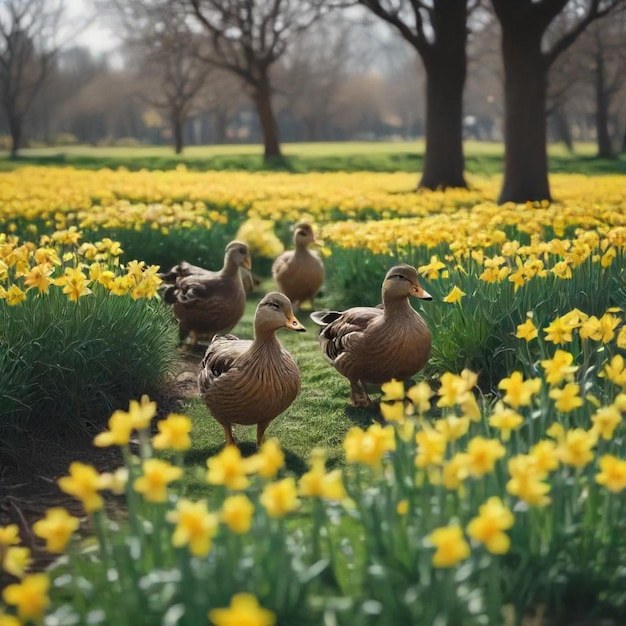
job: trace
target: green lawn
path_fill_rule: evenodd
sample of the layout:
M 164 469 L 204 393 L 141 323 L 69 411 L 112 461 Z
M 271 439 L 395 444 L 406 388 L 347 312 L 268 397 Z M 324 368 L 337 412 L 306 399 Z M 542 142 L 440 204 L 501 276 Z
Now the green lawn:
M 297 172 L 312 171 L 362 170 L 375 171 L 420 171 L 423 163 L 424 140 L 411 142 L 353 142 L 283 143 L 284 160 L 267 165 L 262 160 L 262 145 L 216 145 L 187 147 L 182 155 L 175 155 L 170 146 L 100 147 L 82 145 L 28 148 L 24 149 L 17 160 L 10 160 L 7 153 L 0 152 L 0 170 L 12 169 L 26 164 L 49 165 L 67 164 L 78 168 L 125 167 L 132 169 L 171 169 L 182 163 L 191 169 L 240 169 L 253 171 L 275 169 Z M 594 159 L 595 145 L 590 143 L 576 144 L 574 154 L 570 154 L 562 144 L 551 144 L 548 149 L 551 171 L 570 172 L 609 173 L 626 171 L 626 156 L 613 160 Z M 498 142 L 465 141 L 466 169 L 470 173 L 491 175 L 503 171 L 504 145 Z

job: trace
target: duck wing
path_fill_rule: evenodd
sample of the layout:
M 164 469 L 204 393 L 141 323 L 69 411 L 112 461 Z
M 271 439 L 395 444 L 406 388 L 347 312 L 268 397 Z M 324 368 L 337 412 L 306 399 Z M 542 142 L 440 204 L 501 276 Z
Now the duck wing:
M 231 334 L 215 336 L 210 343 L 200 364 L 200 372 L 198 378 L 198 388 L 200 393 L 203 394 L 213 386 L 218 378 L 233 369 L 233 365 L 239 356 L 245 353 L 249 348 L 252 342 L 251 340 L 242 340 Z
M 319 336 L 320 344 L 326 356 L 331 362 L 335 360 L 348 349 L 354 342 L 359 340 L 372 323 L 382 318 L 384 310 L 373 307 L 355 307 L 345 311 L 324 327 Z M 330 319 L 338 312 L 328 312 L 323 319 Z
M 279 255 L 275 260 L 272 267 L 271 271 L 273 276 L 279 275 L 285 271 L 288 267 L 293 257 L 294 253 L 293 251 L 286 251 Z

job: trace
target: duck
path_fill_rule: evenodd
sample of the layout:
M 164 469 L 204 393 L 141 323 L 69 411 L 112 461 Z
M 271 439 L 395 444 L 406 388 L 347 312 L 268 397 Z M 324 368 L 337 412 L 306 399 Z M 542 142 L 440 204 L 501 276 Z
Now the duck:
M 219 271 L 210 270 L 200 266 L 196 266 L 184 260 L 171 267 L 169 271 L 158 274 L 166 290 L 176 285 L 177 281 L 193 276 L 205 277 L 218 275 Z M 246 294 L 250 294 L 254 289 L 260 285 L 261 281 L 251 270 L 241 266 L 240 271 Z
M 254 318 L 254 336 L 252 340 L 239 338 L 230 334 L 214 337 L 209 345 L 201 362 L 198 377 L 198 390 L 209 412 L 224 430 L 227 445 L 236 445 L 232 433 L 232 424 L 257 425 L 257 446 L 261 445 L 265 431 L 271 422 L 291 405 L 299 393 L 301 385 L 301 373 L 295 359 L 281 344 L 276 336 L 276 332 L 283 328 L 298 332 L 307 330 L 294 315 L 291 301 L 283 293 L 271 292 L 265 295 L 257 305 Z
M 412 265 L 402 264 L 393 267 L 387 271 L 382 286 L 382 305 L 353 307 L 343 311 L 315 311 L 310 314 L 311 319 L 320 326 L 319 345 L 329 363 L 350 382 L 350 402 L 357 407 L 367 407 L 371 402 L 365 384 L 380 385 L 394 379 L 403 381 L 409 379 L 423 368 L 430 357 L 432 338 L 431 332 L 423 317 L 410 305 L 409 296 L 432 301 L 432 297 L 420 284 L 417 271 Z
M 290 298 L 295 309 L 299 309 L 302 302 L 307 301 L 312 302 L 324 282 L 325 272 L 323 261 L 317 252 L 309 250 L 310 245 L 319 244 L 311 224 L 307 222 L 299 222 L 294 229 L 294 249 L 283 252 L 275 260 L 271 269 L 272 276 L 279 290 Z
M 193 346 L 197 343 L 199 335 L 212 335 L 229 333 L 239 321 L 245 312 L 246 296 L 240 269 L 251 270 L 251 262 L 247 244 L 240 241 L 232 241 L 226 246 L 223 269 L 215 272 L 207 270 L 203 273 L 177 277 L 174 283 L 164 290 L 162 297 L 165 303 L 172 304 L 174 315 L 179 323 L 179 332 L 181 343 L 189 337 Z

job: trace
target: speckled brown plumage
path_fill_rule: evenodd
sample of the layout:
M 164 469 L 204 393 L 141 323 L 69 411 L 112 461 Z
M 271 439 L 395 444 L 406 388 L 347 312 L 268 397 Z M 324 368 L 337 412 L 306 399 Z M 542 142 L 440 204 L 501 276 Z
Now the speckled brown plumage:
M 417 271 L 410 265 L 400 265 L 392 268 L 387 272 L 382 288 L 383 307 L 355 307 L 342 312 L 316 312 L 311 314 L 312 319 L 323 327 L 319 336 L 320 347 L 332 366 L 350 381 L 352 403 L 358 406 L 368 405 L 370 401 L 363 384 L 382 384 L 393 379 L 406 380 L 422 369 L 430 356 L 431 344 L 431 332 L 423 319 L 410 305 L 409 296 L 425 299 L 433 299 L 420 287 Z
M 272 275 L 280 291 L 289 297 L 296 309 L 303 301 L 312 300 L 320 289 L 324 281 L 325 272 L 323 263 L 318 253 L 309 250 L 309 245 L 318 243 L 312 227 L 309 223 L 303 222 L 296 225 L 294 233 L 294 250 L 284 252 L 275 259 L 272 268 Z
M 299 368 L 290 353 L 281 345 L 276 336 L 276 331 L 283 327 L 297 331 L 305 330 L 293 315 L 291 303 L 287 297 L 277 292 L 271 292 L 264 297 L 257 307 L 255 315 L 255 340 L 242 340 L 232 335 L 214 337 L 202 360 L 198 381 L 199 391 L 210 413 L 223 426 L 228 444 L 234 444 L 232 433 L 232 424 L 257 425 L 257 444 L 261 444 L 264 432 L 270 422 L 290 406 L 299 393 L 301 380 Z
M 241 268 L 250 269 L 251 265 L 247 244 L 233 240 L 226 248 L 223 268 L 217 272 L 207 272 L 203 274 L 193 274 L 177 278 L 175 283 L 164 292 L 163 299 L 173 305 L 173 312 L 179 323 L 181 341 L 191 334 L 193 344 L 199 335 L 211 336 L 229 332 L 240 320 L 245 310 L 246 296 L 240 271 Z

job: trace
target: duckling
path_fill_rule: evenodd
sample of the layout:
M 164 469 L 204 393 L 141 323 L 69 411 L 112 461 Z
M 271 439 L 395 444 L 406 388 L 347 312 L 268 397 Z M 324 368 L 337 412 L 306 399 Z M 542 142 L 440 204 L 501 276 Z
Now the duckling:
M 238 322 L 244 314 L 246 301 L 246 294 L 243 284 L 240 268 L 251 270 L 251 263 L 247 245 L 239 241 L 232 241 L 226 247 L 223 268 L 216 272 L 206 271 L 202 274 L 193 274 L 177 278 L 175 284 L 166 289 L 162 300 L 173 305 L 173 312 L 178 321 L 181 341 L 190 336 L 192 345 L 196 344 L 199 334 L 212 336 L 229 332 Z
M 298 309 L 303 301 L 312 300 L 320 289 L 324 281 L 325 273 L 323 262 L 318 253 L 309 250 L 310 245 L 319 243 L 315 236 L 312 225 L 306 222 L 301 222 L 296 225 L 294 232 L 294 250 L 284 252 L 276 258 L 272 266 L 272 276 L 280 291 L 287 295 L 293 303 L 294 308 Z
M 276 331 L 282 328 L 302 332 L 307 329 L 294 317 L 291 301 L 283 293 L 269 292 L 259 303 L 256 309 L 254 321 L 254 340 L 242 340 L 232 335 L 216 336 L 209 345 L 202 360 L 198 380 L 198 389 L 210 413 L 223 426 L 227 445 L 235 445 L 232 433 L 232 424 L 257 425 L 257 445 L 261 445 L 264 433 L 270 422 L 290 406 L 300 391 L 301 377 L 299 368 L 291 354 L 281 345 L 276 336 Z
M 392 267 L 387 273 L 382 284 L 382 306 L 372 307 L 353 307 L 342 312 L 332 311 L 317 311 L 310 314 L 311 320 L 323 327 L 319 336 L 320 347 L 330 364 L 350 382 L 350 400 L 353 405 L 363 407 L 371 403 L 364 384 L 380 385 L 393 379 L 406 380 L 422 369 L 430 357 L 431 343 L 431 333 L 423 318 L 413 309 L 409 301 L 409 296 L 427 300 L 433 299 L 420 285 L 416 268 L 404 264 Z

